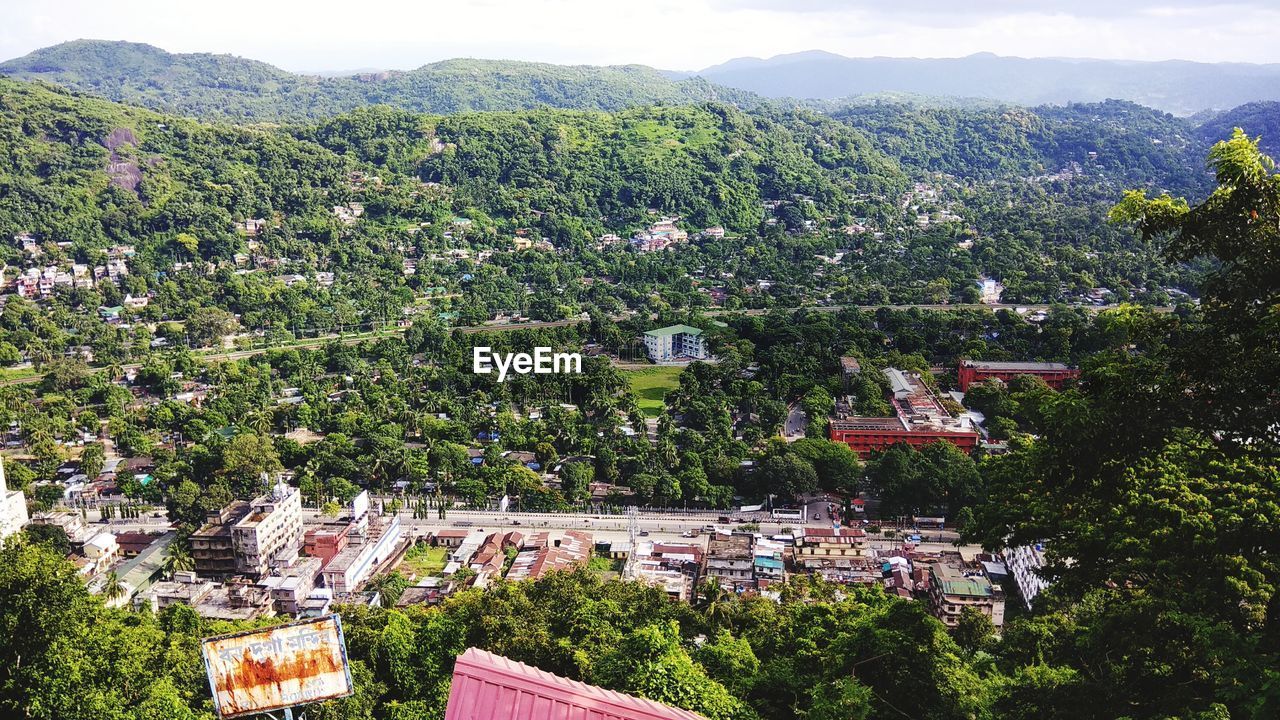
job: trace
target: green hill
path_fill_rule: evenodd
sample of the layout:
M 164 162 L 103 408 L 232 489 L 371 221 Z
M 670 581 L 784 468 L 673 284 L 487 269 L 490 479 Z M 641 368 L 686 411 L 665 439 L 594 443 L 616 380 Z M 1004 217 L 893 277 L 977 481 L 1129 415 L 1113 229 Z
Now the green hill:
M 417 112 L 446 113 L 487 110 L 515 110 L 541 107 L 610 110 L 641 104 L 719 101 L 744 105 L 759 102 L 751 93 L 718 87 L 698 78 L 675 80 L 654 69 L 642 66 L 565 66 L 524 62 L 456 59 L 433 63 L 411 71 L 371 73 L 344 77 L 323 77 L 292 74 L 268 64 L 227 55 L 174 54 L 146 44 L 89 40 L 78 40 L 42 49 L 0 64 L 0 73 L 19 79 L 40 80 L 119 101 L 186 116 L 239 121 L 293 121 L 326 117 L 378 102 Z

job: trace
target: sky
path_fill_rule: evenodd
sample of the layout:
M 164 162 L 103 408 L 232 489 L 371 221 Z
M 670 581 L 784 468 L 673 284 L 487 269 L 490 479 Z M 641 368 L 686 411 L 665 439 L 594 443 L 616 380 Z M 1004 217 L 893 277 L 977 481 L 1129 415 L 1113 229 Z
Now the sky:
M 337 71 L 363 69 L 410 69 L 442 58 L 463 57 L 528 60 L 570 64 L 643 64 L 671 70 L 694 70 L 742 56 L 761 57 L 817 49 L 849 56 L 956 57 L 981 52 L 1027 57 L 1082 57 L 1141 60 L 1181 59 L 1210 62 L 1280 62 L 1280 43 L 1275 42 L 1274 28 L 1280 27 L 1280 0 L 786 0 L 341 0 L 199 0 L 1 0 L 0 59 L 13 58 L 43 47 L 78 38 L 141 41 L 174 52 L 217 52 L 262 60 L 291 71 Z

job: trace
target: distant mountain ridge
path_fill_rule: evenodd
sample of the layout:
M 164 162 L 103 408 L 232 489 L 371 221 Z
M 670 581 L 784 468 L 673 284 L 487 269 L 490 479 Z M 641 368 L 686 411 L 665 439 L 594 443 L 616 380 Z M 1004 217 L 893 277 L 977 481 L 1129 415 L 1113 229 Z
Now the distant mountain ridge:
M 753 110 L 767 104 L 785 108 L 804 106 L 821 111 L 853 102 L 904 99 L 914 104 L 978 107 L 1006 104 L 1030 107 L 1120 99 L 1177 115 L 1211 119 L 1244 104 L 1280 101 L 1280 65 L 1211 64 L 1182 61 L 1147 62 L 1054 58 L 1027 59 L 982 53 L 961 58 L 851 58 L 816 50 L 767 58 L 739 58 L 695 72 L 665 71 L 641 65 L 593 66 L 476 59 L 449 59 L 407 71 L 295 74 L 260 61 L 213 53 L 171 53 L 150 45 L 119 41 L 77 40 L 42 49 L 0 64 L 0 74 L 23 80 L 39 80 L 113 100 L 203 119 L 243 122 L 282 122 L 315 120 L 377 103 L 417 112 L 509 111 L 546 107 L 569 109 L 615 110 L 638 105 L 722 102 Z M 1251 112 L 1250 124 L 1270 126 L 1264 104 Z
M 829 100 L 874 93 L 914 93 L 919 95 L 977 97 L 1028 106 L 1123 99 L 1178 115 L 1188 115 L 1207 109 L 1225 109 L 1260 100 L 1280 100 L 1280 64 L 1260 65 L 1233 63 L 1211 64 L 1176 60 L 1151 62 L 1058 58 L 1021 58 L 982 53 L 960 58 L 923 59 L 878 57 L 850 58 L 818 50 L 766 58 L 740 58 L 690 74 L 718 84 L 766 96 Z
M 611 110 L 642 104 L 718 101 L 750 106 L 761 101 L 750 93 L 715 86 L 699 78 L 676 78 L 646 66 L 564 66 L 530 62 L 454 59 L 429 64 L 410 71 L 383 71 L 344 76 L 296 75 L 262 62 L 227 55 L 170 53 L 150 45 L 118 41 L 78 40 L 42 49 L 0 64 L 0 74 L 23 80 L 42 80 L 75 90 L 161 111 L 204 118 L 243 121 L 296 121 L 325 117 L 371 104 L 387 104 L 411 111 L 446 113 L 473 110 L 515 110 L 541 107 Z

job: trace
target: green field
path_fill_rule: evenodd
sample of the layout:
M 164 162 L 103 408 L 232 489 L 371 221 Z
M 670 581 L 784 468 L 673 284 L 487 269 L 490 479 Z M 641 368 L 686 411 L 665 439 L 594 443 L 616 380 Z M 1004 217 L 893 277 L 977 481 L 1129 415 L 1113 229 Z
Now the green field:
M 663 366 L 636 370 L 623 371 L 638 399 L 638 404 L 642 412 L 648 417 L 658 417 L 665 408 L 665 395 L 678 387 L 678 377 L 684 368 L 677 366 Z
M 438 574 L 443 570 L 446 564 L 447 549 L 443 547 L 432 547 L 424 543 L 420 543 L 409 550 L 406 554 L 399 568 L 403 573 L 417 579 Z

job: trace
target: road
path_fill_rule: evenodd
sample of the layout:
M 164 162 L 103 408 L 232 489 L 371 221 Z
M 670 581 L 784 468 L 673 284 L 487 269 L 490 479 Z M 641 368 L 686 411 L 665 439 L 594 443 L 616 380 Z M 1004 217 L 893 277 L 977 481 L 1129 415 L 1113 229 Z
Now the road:
M 805 437 L 808 420 L 806 413 L 802 410 L 799 404 L 794 404 L 789 407 L 787 416 L 783 426 L 783 437 L 789 442 L 797 440 Z

